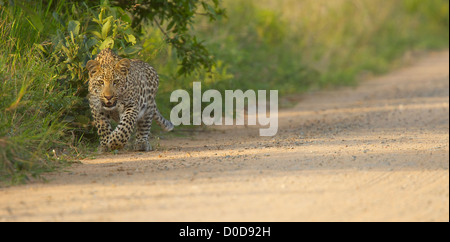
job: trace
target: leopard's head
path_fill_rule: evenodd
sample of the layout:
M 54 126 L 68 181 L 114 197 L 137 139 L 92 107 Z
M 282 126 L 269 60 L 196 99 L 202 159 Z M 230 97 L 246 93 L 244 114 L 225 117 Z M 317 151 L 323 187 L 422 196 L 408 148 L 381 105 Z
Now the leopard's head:
M 122 59 L 117 62 L 107 62 L 101 63 L 96 60 L 91 60 L 87 62 L 86 67 L 89 72 L 89 90 L 90 94 L 95 96 L 99 98 L 103 107 L 108 110 L 112 110 L 115 109 L 118 102 L 122 97 L 123 94 L 121 93 L 125 88 L 127 76 L 129 71 L 130 65 L 131 64 L 129 59 Z

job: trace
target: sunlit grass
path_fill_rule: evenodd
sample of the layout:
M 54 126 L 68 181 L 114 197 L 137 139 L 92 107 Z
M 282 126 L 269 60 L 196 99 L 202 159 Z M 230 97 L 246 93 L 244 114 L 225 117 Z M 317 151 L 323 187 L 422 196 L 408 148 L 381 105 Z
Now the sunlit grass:
M 229 88 L 278 89 L 283 94 L 303 92 L 310 89 L 355 84 L 361 74 L 380 74 L 392 69 L 405 53 L 438 48 L 448 47 L 448 1 L 436 0 L 428 1 L 404 0 L 380 2 L 373 0 L 335 0 L 331 1 L 321 0 L 265 0 L 257 1 L 230 0 L 223 2 L 228 10 L 228 18 L 212 24 L 202 20 L 198 26 L 198 31 L 209 44 L 217 58 L 221 60 L 233 76 L 233 80 L 226 83 Z M 225 85 L 215 84 L 211 86 L 223 87 Z

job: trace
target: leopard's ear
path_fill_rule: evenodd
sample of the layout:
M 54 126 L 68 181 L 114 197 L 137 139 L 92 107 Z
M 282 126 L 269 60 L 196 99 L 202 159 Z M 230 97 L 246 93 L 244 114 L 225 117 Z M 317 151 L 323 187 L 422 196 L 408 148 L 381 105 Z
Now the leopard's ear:
M 125 76 L 128 75 L 129 70 L 131 65 L 131 61 L 128 59 L 122 59 L 117 63 L 115 67 L 119 72 Z
M 97 73 L 100 69 L 99 62 L 95 60 L 91 60 L 87 62 L 86 67 L 89 73 L 89 77 L 91 77 Z

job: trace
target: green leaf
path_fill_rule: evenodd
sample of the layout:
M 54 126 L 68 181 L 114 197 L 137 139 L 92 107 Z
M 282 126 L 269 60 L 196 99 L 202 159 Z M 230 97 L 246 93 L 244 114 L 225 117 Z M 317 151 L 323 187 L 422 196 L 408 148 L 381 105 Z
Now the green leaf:
M 68 25 L 68 29 L 69 33 L 72 32 L 74 36 L 79 35 L 80 27 L 80 22 L 78 21 L 70 21 Z
M 53 18 L 59 22 L 62 26 L 66 26 L 65 22 L 64 21 L 59 15 L 57 12 L 53 12 L 52 17 L 53 15 Z
M 64 46 L 62 44 L 61 48 L 66 55 L 69 56 L 70 55 L 70 51 Z
M 75 120 L 79 123 L 83 125 L 88 125 L 90 121 L 90 118 L 84 115 L 79 115 L 75 117 Z
M 102 35 L 97 31 L 92 31 L 91 34 L 92 34 L 99 39 L 102 39 Z
M 102 42 L 102 43 L 100 47 L 100 51 L 101 50 L 108 48 L 113 48 L 114 46 L 114 40 L 112 38 L 108 37 Z
M 89 39 L 86 43 L 86 48 L 89 49 L 91 48 L 99 42 L 95 39 L 93 38 Z
M 172 20 L 169 24 L 166 29 L 169 30 L 171 30 L 174 26 L 176 23 L 176 21 Z
M 111 29 L 111 24 L 112 16 L 111 16 L 107 18 L 105 23 L 102 28 L 102 38 L 105 39 L 107 38 L 109 33 Z
M 22 8 L 25 13 L 26 11 L 27 16 L 26 16 L 28 21 L 34 28 L 40 32 L 44 29 L 44 26 L 41 20 L 39 15 L 32 9 L 22 3 L 18 2 L 16 4 Z
M 137 46 L 130 46 L 132 47 L 127 47 L 120 51 L 120 54 L 123 55 L 133 55 L 137 53 L 142 50 L 142 48 Z
M 134 35 L 130 34 L 128 34 L 126 39 L 128 43 L 132 43 L 134 46 L 136 43 L 136 37 Z
M 98 21 L 99 25 L 101 23 L 103 23 L 103 14 L 105 10 L 106 9 L 102 8 L 100 13 L 99 16 L 98 20 L 99 22 Z
M 34 43 L 34 46 L 39 49 L 42 53 L 47 53 L 42 44 L 38 44 Z

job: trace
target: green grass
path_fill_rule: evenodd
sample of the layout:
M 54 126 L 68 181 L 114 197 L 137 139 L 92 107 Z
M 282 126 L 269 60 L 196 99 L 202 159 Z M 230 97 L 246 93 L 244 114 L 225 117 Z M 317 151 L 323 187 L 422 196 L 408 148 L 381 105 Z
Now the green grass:
M 33 177 L 38 177 L 40 173 L 54 168 L 57 164 L 64 163 L 64 159 L 55 153 L 65 149 L 70 149 L 70 144 L 65 137 L 67 133 L 66 123 L 62 122 L 65 111 L 70 108 L 75 100 L 72 94 L 61 88 L 58 82 L 58 75 L 52 63 L 44 61 L 34 47 L 34 42 L 40 41 L 42 32 L 29 23 L 29 20 L 22 11 L 8 11 L 2 8 L 0 12 L 0 134 L 0 179 L 15 182 L 25 181 Z
M 281 1 L 269 0 L 250 1 L 232 0 L 225 2 L 229 17 L 212 25 L 205 21 L 199 24 L 198 32 L 207 40 L 214 54 L 228 66 L 228 70 L 234 77 L 231 84 L 226 82 L 229 88 L 272 89 L 279 89 L 281 94 L 297 93 L 311 89 L 356 84 L 358 74 L 365 73 L 379 74 L 390 70 L 392 65 L 407 52 L 443 48 L 448 47 L 448 1 L 437 0 L 427 1 L 419 1 L 413 0 L 380 2 L 373 0 L 335 0 L 331 1 L 319 0 L 285 0 Z
M 192 90 L 192 82 L 201 80 L 203 89 L 231 90 L 242 89 L 275 89 L 280 91 L 280 98 L 290 94 L 296 94 L 315 89 L 357 84 L 362 74 L 381 74 L 401 65 L 402 57 L 407 53 L 447 48 L 449 44 L 449 21 L 448 0 L 403 0 L 391 1 L 361 0 L 227 0 L 222 2 L 229 16 L 212 23 L 202 16 L 197 16 L 194 33 L 203 39 L 217 62 L 211 73 L 200 70 L 189 76 L 177 76 L 179 62 L 173 49 L 164 42 L 164 36 L 159 29 L 149 25 L 143 26 L 141 33 L 137 33 L 143 49 L 133 57 L 147 61 L 157 69 L 161 77 L 160 88 L 157 98 L 158 106 L 165 117 L 169 117 L 170 111 L 175 104 L 168 102 L 172 91 L 178 89 Z M 82 4 L 75 8 L 65 1 L 37 1 L 25 6 L 3 7 L 0 2 L 0 179 L 19 182 L 53 168 L 64 162 L 64 156 L 74 156 L 89 153 L 97 147 L 98 140 L 90 123 L 89 111 L 85 95 L 84 80 L 65 81 L 64 77 L 71 73 L 60 73 L 59 63 L 51 57 L 53 53 L 42 54 L 42 45 L 49 53 L 53 49 L 52 42 L 56 39 L 64 40 L 64 36 L 69 28 L 62 22 L 81 21 L 81 29 L 87 21 L 99 13 L 99 9 L 82 10 Z M 76 48 L 83 41 L 81 34 L 72 47 Z M 66 65 L 83 63 L 69 60 Z M 155 125 L 156 135 L 160 131 Z

